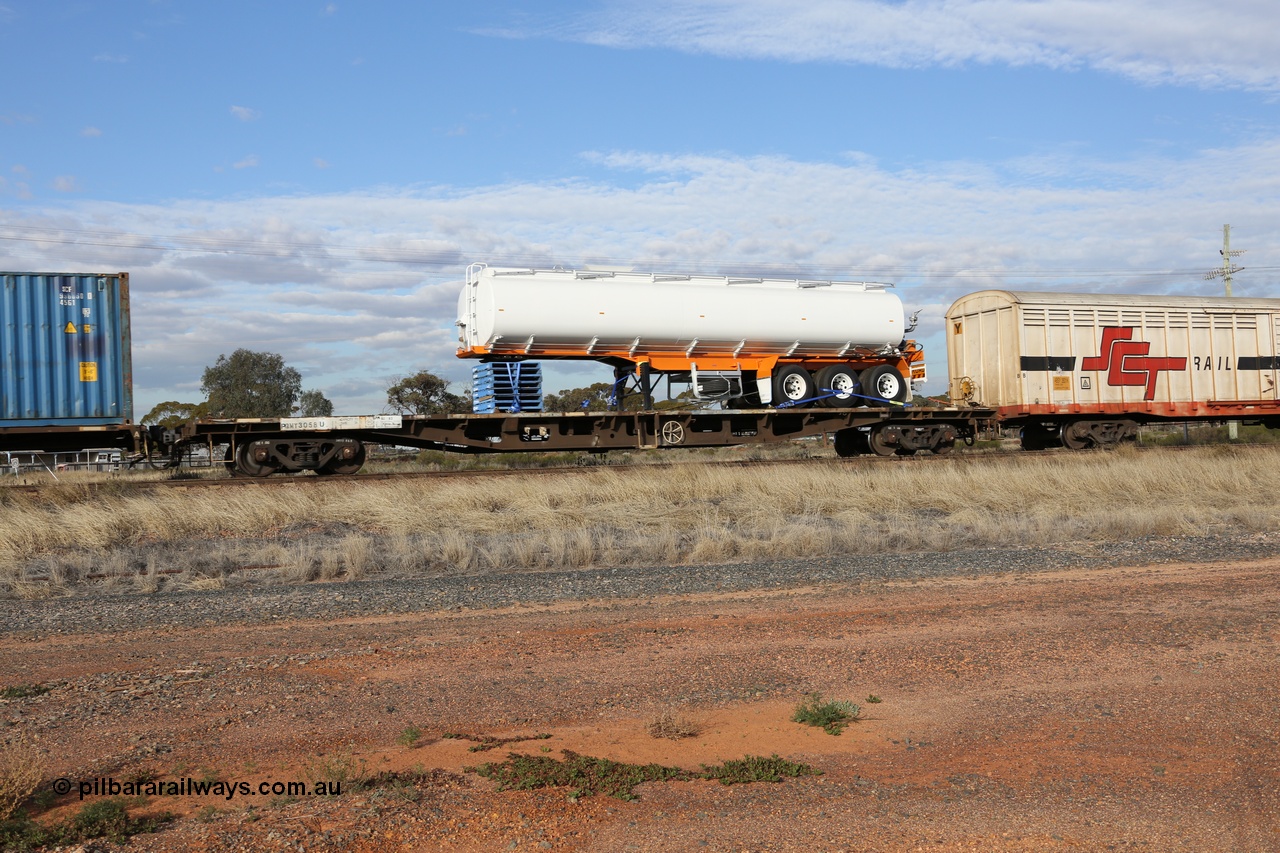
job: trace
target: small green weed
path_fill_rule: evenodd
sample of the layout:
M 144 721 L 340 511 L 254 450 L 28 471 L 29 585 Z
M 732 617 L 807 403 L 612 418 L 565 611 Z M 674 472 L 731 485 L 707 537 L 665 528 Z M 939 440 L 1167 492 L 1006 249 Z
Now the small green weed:
M 304 776 L 312 783 L 325 782 L 328 786 L 349 784 L 356 790 L 363 788 L 368 778 L 368 769 L 366 760 L 362 758 L 355 758 L 349 750 L 329 756 L 317 756 L 308 761 L 303 770 Z
M 213 822 L 221 814 L 221 810 L 217 806 L 211 805 L 206 805 L 197 812 L 195 816 L 196 820 L 203 823 Z
M 397 743 L 401 745 L 412 749 L 418 745 L 423 733 L 417 726 L 410 725 L 398 736 Z
M 47 686 L 39 684 L 27 684 L 25 685 L 14 685 L 5 687 L 0 690 L 0 699 L 24 699 L 42 695 L 49 692 L 51 688 Z
M 864 701 L 867 704 L 878 704 L 883 701 L 878 695 L 874 694 L 869 694 Z
M 623 763 L 562 750 L 563 759 L 509 753 L 506 761 L 463 769 L 496 781 L 500 790 L 529 790 L 548 787 L 566 787 L 571 789 L 569 796 L 573 800 L 595 794 L 607 794 L 623 800 L 635 800 L 634 787 L 648 781 L 687 781 L 695 779 L 717 780 L 726 785 L 764 781 L 777 782 L 785 778 L 821 774 L 812 767 L 782 759 L 775 754 L 770 758 L 751 756 L 714 766 L 703 765 L 702 773 L 655 764 L 641 765 Z
M 469 752 L 481 752 L 512 743 L 550 739 L 553 735 L 544 733 L 524 736 L 515 736 L 504 738 L 500 738 L 489 736 L 480 736 L 458 733 L 445 733 L 440 736 L 444 739 L 459 739 L 472 741 L 476 744 L 469 748 Z
M 604 793 L 625 800 L 637 799 L 631 790 L 642 782 L 673 779 L 686 780 L 693 776 L 684 769 L 655 764 L 645 765 L 626 764 L 606 759 L 580 755 L 569 750 L 562 750 L 563 761 L 545 756 L 530 756 L 509 752 L 506 762 L 485 764 L 477 768 L 463 768 L 497 782 L 499 790 L 529 790 L 547 787 L 566 787 L 571 789 L 570 799 Z
M 136 818 L 130 816 L 122 799 L 106 799 L 87 805 L 72 818 L 49 827 L 45 827 L 25 816 L 0 823 L 0 849 L 7 851 L 28 851 L 51 846 L 68 846 L 103 837 L 120 844 L 135 835 L 154 832 L 162 825 L 173 820 L 174 816 L 167 812 L 155 816 Z
M 725 785 L 759 782 L 780 782 L 784 777 L 793 778 L 808 775 L 821 775 L 821 772 L 808 765 L 783 759 L 775 754 L 768 758 L 757 756 L 746 756 L 741 759 L 731 759 L 718 766 L 703 765 L 703 778 L 718 780 Z
M 850 722 L 857 722 L 860 717 L 861 709 L 859 705 L 846 701 L 823 701 L 821 694 L 815 692 L 807 695 L 805 699 L 796 709 L 792 717 L 792 721 L 822 728 L 831 735 L 840 735 Z

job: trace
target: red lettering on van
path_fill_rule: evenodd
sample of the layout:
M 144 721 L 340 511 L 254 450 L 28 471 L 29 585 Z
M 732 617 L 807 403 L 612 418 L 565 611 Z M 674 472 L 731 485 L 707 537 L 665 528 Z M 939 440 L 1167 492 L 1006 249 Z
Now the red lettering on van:
M 1173 370 L 1186 370 L 1187 361 L 1186 357 L 1149 357 L 1150 342 L 1132 340 L 1135 329 L 1131 327 L 1104 327 L 1100 355 L 1082 359 L 1081 365 L 1083 370 L 1106 371 L 1108 384 L 1114 386 L 1144 386 L 1144 400 L 1153 400 L 1155 395 L 1155 385 L 1159 372 Z

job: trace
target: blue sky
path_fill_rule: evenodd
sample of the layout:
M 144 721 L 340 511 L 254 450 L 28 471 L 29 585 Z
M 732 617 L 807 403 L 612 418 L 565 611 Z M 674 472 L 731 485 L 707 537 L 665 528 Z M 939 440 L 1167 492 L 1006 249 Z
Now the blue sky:
M 132 273 L 137 414 L 166 399 L 196 400 L 202 368 L 239 346 L 280 353 L 345 413 L 379 412 L 393 378 L 427 367 L 462 383 L 472 364 L 454 359 L 453 304 L 466 264 L 571 265 L 605 263 L 674 271 L 731 272 L 766 269 L 785 275 L 891 280 L 910 309 L 920 308 L 936 392 L 946 381 L 940 317 L 955 296 L 984 287 L 1211 294 L 1222 286 L 1201 276 L 1218 262 L 1224 223 L 1244 255 L 1236 294 L 1280 297 L 1280 52 L 1280 7 L 1270 0 L 899 0 L 605 0 L 472 3 L 0 1 L 0 267 L 15 270 L 125 270 Z M 551 387 L 604 378 L 599 368 L 548 369 Z

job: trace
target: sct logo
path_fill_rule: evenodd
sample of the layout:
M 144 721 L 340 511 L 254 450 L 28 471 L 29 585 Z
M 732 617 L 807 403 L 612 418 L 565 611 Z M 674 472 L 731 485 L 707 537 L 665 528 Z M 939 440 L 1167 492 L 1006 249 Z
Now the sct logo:
M 1134 327 L 1104 327 L 1100 355 L 1084 358 L 1081 364 L 1082 370 L 1107 371 L 1107 384 L 1114 386 L 1144 386 L 1144 400 L 1153 400 L 1155 395 L 1155 384 L 1159 372 L 1170 370 L 1186 370 L 1187 359 L 1174 357 L 1154 358 L 1148 356 L 1151 344 L 1144 341 L 1133 341 Z

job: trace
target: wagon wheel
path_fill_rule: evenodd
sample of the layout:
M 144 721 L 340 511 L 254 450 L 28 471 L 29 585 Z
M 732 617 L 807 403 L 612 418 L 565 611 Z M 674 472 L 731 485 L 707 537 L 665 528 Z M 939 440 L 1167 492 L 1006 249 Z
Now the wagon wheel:
M 682 424 L 677 421 L 671 420 L 664 423 L 661 428 L 661 434 L 664 444 L 669 445 L 679 445 L 683 443 L 685 438 L 684 428 Z
M 1089 448 L 1093 443 L 1091 438 L 1089 424 L 1082 421 L 1076 421 L 1063 426 L 1061 432 L 1061 439 L 1063 446 L 1071 450 L 1083 450 Z
M 857 429 L 849 428 L 835 432 L 834 446 L 837 456 L 844 458 L 869 453 L 868 438 L 867 434 Z
M 366 460 L 366 451 L 363 443 L 358 443 L 355 455 L 348 459 L 333 458 L 323 466 L 315 470 L 320 476 L 335 475 L 352 475 L 357 473 L 362 467 Z
M 264 462 L 258 462 L 253 459 L 253 443 L 249 442 L 240 446 L 236 456 L 235 471 L 242 475 L 256 478 L 269 476 L 278 470 L 278 466 L 270 459 Z
M 897 454 L 899 450 L 897 444 L 892 444 L 887 441 L 888 433 L 886 428 L 882 427 L 878 427 L 871 430 L 868 436 L 868 444 L 872 452 L 879 456 L 889 456 Z
M 172 467 L 178 467 L 177 462 L 177 452 L 165 453 L 156 452 L 152 450 L 148 450 L 146 454 L 142 459 L 143 463 L 149 468 L 157 470 L 163 470 Z

